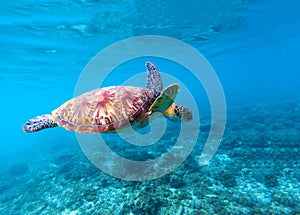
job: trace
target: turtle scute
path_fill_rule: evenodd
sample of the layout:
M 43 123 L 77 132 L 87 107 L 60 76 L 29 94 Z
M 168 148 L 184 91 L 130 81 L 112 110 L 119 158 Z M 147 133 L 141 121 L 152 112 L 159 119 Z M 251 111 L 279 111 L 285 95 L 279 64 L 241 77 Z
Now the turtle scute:
M 152 92 L 146 88 L 142 88 L 126 86 L 115 86 L 113 87 L 107 87 L 88 92 L 72 99 L 66 102 L 51 113 L 56 123 L 61 126 L 69 130 L 72 130 L 80 132 L 105 132 L 114 131 L 129 124 L 143 116 L 147 112 L 154 100 Z

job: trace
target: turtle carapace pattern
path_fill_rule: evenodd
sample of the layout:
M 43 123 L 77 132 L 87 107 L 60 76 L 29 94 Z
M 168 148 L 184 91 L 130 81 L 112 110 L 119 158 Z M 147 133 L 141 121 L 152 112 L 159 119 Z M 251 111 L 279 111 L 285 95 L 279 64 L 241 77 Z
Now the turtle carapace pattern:
M 174 122 L 187 121 L 192 119 L 192 111 L 186 107 L 173 103 L 179 90 L 179 84 L 172 84 L 163 90 L 162 79 L 158 69 L 150 62 L 146 62 L 147 76 L 146 88 L 127 86 L 114 86 L 101 88 L 85 93 L 66 102 L 49 114 L 42 115 L 27 121 L 22 128 L 25 132 L 35 132 L 47 128 L 59 126 L 63 127 L 68 130 L 90 133 L 99 133 L 122 131 L 125 127 L 131 126 L 136 129 L 146 126 L 149 118 L 153 112 L 161 112 L 165 117 Z

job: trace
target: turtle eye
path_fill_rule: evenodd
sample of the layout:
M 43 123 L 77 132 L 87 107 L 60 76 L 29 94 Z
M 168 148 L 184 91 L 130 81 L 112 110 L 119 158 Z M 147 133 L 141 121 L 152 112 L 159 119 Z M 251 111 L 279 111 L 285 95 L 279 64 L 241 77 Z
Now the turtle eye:
M 179 115 L 179 110 L 175 108 L 174 111 L 175 114 L 178 115 Z

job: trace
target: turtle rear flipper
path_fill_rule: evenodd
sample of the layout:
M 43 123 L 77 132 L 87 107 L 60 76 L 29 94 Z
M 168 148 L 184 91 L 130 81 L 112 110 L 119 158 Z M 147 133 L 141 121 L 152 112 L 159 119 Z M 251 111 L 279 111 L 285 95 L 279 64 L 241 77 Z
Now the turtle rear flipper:
M 35 118 L 28 120 L 22 127 L 23 131 L 26 132 L 34 132 L 47 128 L 56 127 L 57 125 L 52 119 L 51 114 L 44 114 L 46 115 L 39 116 Z
M 188 121 L 192 120 L 192 111 L 186 107 L 185 106 L 173 103 L 164 113 L 164 116 L 168 118 L 170 120 L 174 122 Z
M 152 112 L 159 112 L 163 113 L 171 106 L 175 99 L 179 91 L 179 85 L 177 84 L 172 84 L 162 91 L 153 104 L 150 108 L 151 111 L 152 109 Z

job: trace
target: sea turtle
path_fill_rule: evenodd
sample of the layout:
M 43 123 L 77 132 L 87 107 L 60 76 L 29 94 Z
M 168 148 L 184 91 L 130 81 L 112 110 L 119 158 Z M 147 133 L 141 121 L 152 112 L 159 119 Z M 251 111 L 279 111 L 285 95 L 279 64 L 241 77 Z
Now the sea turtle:
M 142 88 L 129 86 L 114 86 L 101 88 L 85 93 L 66 102 L 49 114 L 42 115 L 27 121 L 22 127 L 25 132 L 35 132 L 47 128 L 59 126 L 66 128 L 64 129 L 80 132 L 96 133 L 99 132 L 113 132 L 121 130 L 131 125 L 135 129 L 147 126 L 149 118 L 153 112 L 162 112 L 169 120 L 177 122 L 182 121 L 187 121 L 192 119 L 192 111 L 181 105 L 173 103 L 178 92 L 179 84 L 173 84 L 162 90 L 162 81 L 161 76 L 157 68 L 150 62 L 146 62 L 146 66 L 148 74 L 146 88 Z

